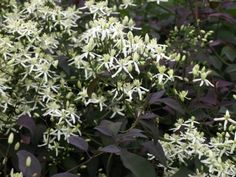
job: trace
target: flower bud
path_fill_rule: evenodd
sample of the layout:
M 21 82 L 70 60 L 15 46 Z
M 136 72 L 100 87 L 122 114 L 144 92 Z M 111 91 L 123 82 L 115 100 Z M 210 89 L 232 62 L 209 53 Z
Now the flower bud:
M 32 177 L 38 177 L 38 173 L 34 173 L 33 172 Z
M 129 20 L 128 16 L 125 16 L 122 22 L 123 25 L 127 25 L 129 21 Z
M 129 41 L 133 41 L 133 39 L 134 37 L 132 32 L 128 32 L 127 36 Z
M 29 155 L 26 159 L 26 167 L 30 167 L 31 165 L 31 157 Z
M 130 19 L 128 23 L 128 25 L 130 28 L 135 25 L 134 24 L 134 23 L 132 19 Z
M 148 43 L 149 43 L 149 41 L 150 39 L 148 34 L 146 34 L 145 37 L 145 42 Z
M 79 168 L 84 169 L 88 167 L 85 165 L 83 165 Z
M 207 32 L 204 30 L 200 30 L 201 33 L 204 34 Z
M 16 151 L 19 150 L 20 144 L 21 143 L 17 142 L 14 147 L 15 152 Z
M 234 125 L 230 125 L 229 127 L 229 131 L 232 132 L 235 130 L 235 126 Z
M 80 88 L 82 87 L 82 85 L 80 81 L 78 79 L 77 83 L 77 87 Z
M 175 59 L 176 61 L 180 61 L 181 57 L 180 53 L 178 53 Z
M 14 134 L 12 133 L 11 132 L 8 138 L 8 143 L 9 145 L 13 143 L 14 139 Z
M 174 31 L 178 32 L 178 27 L 176 25 L 174 28 Z
M 166 68 L 163 64 L 163 66 L 158 66 L 158 69 L 160 74 L 164 74 L 165 70 L 166 72 Z
M 181 60 L 184 61 L 185 61 L 186 57 L 186 55 L 183 55 Z
M 3 165 L 5 165 L 7 161 L 7 157 L 5 157 L 2 162 Z
M 132 64 L 128 64 L 127 68 L 129 72 L 132 72 L 133 68 Z
M 70 99 L 73 94 L 72 92 L 69 92 L 66 96 L 67 99 Z
M 138 60 L 140 56 L 139 55 L 136 51 L 133 55 L 133 60 L 136 61 Z
M 196 77 L 199 75 L 199 65 L 197 64 L 193 67 L 192 72 L 195 78 Z
M 234 94 L 233 97 L 236 101 L 236 94 Z

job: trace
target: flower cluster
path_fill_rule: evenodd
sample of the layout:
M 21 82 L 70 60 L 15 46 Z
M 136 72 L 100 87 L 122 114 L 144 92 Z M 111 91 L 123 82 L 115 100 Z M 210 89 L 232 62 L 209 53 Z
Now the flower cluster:
M 216 136 L 209 139 L 205 137 L 203 132 L 199 131 L 198 127 L 199 123 L 195 121 L 194 117 L 188 120 L 179 119 L 175 126 L 176 127 L 172 129 L 174 134 L 165 134 L 164 138 L 167 141 L 161 141 L 161 143 L 168 159 L 168 168 L 165 168 L 166 176 L 170 176 L 176 173 L 181 166 L 187 166 L 190 160 L 198 160 L 200 164 L 195 173 L 189 176 L 220 176 L 218 177 L 227 176 L 235 176 L 236 174 L 235 158 L 231 158 L 236 151 L 236 132 L 235 121 L 231 119 L 228 111 L 227 111 L 223 118 L 216 118 L 215 121 L 224 121 L 224 126 L 220 125 L 218 130 Z M 225 124 L 228 119 L 231 124 L 226 128 Z
M 158 43 L 157 39 L 151 37 L 147 34 L 137 35 L 139 29 L 132 18 L 118 13 L 119 12 L 138 5 L 135 0 L 123 0 L 121 4 L 117 5 L 111 1 L 86 1 L 83 7 L 66 7 L 58 5 L 62 1 L 46 0 L 33 0 L 24 3 L 12 0 L 5 10 L 1 8 L 0 26 L 0 133 L 8 136 L 8 146 L 15 144 L 14 151 L 19 150 L 21 143 L 30 144 L 23 137 L 18 143 L 19 136 L 14 137 L 15 133 L 25 133 L 18 128 L 27 128 L 32 135 L 38 125 L 44 128 L 38 147 L 46 147 L 58 156 L 61 151 L 63 155 L 74 150 L 67 143 L 73 144 L 73 137 L 82 142 L 87 151 L 88 147 L 87 141 L 92 141 L 94 137 L 85 131 L 96 128 L 104 133 L 115 134 L 109 129 L 103 130 L 100 124 L 105 119 L 110 119 L 116 123 L 125 127 L 132 126 L 126 130 L 114 128 L 117 134 L 122 137 L 124 133 L 137 136 L 135 131 L 141 134 L 142 130 L 138 130 L 140 122 L 154 133 L 157 127 L 153 128 L 144 122 L 157 117 L 156 111 L 160 120 L 165 118 L 160 112 L 169 111 L 171 116 L 178 116 L 186 111 L 186 115 L 193 115 L 185 104 L 194 101 L 198 103 L 206 101 L 211 95 L 204 97 L 205 93 L 200 93 L 204 88 L 215 85 L 209 78 L 211 71 L 200 61 L 190 59 L 192 53 L 189 49 L 197 48 L 196 52 L 207 44 L 208 38 L 212 33 L 201 30 L 196 30 L 192 25 L 184 25 L 173 30 L 165 45 Z M 158 163 L 157 168 L 164 169 L 164 176 L 171 176 L 183 168 L 188 168 L 193 162 L 196 170 L 189 174 L 190 177 L 205 176 L 236 176 L 236 168 L 234 156 L 236 152 L 236 120 L 227 109 L 224 115 L 213 119 L 217 129 L 212 136 L 206 136 L 201 128 L 201 124 L 193 116 L 189 119 L 179 119 L 170 133 L 166 133 L 160 141 L 167 158 L 167 167 Z M 158 159 L 152 153 L 148 151 L 148 160 L 155 164 Z M 22 176 L 22 173 L 15 173 L 13 168 L 9 176 Z M 148 2 L 164 2 L 168 0 L 148 0 Z M 28 118 L 33 122 L 21 121 L 22 117 Z M 191 85 L 196 83 L 200 84 L 197 88 Z M 197 98 L 193 97 L 195 90 L 198 94 Z M 116 120 L 122 120 L 127 126 Z M 78 136 L 85 136 L 86 140 L 82 139 Z M 56 164 L 56 158 L 50 157 Z M 116 150 L 120 151 L 120 143 Z M 100 142 L 94 140 L 100 147 Z M 148 141 L 153 144 L 150 137 Z M 29 156 L 28 163 L 32 161 Z M 183 40 L 187 41 L 178 45 Z M 95 154 L 95 158 L 101 154 Z M 4 164 L 8 160 L 4 158 Z M 104 176 L 102 172 L 101 170 L 100 176 Z M 232 98 L 236 98 L 235 93 Z M 86 154 L 90 157 L 90 152 Z M 82 157 L 82 161 L 86 158 Z
M 199 84 L 200 87 L 204 85 L 205 84 L 206 86 L 210 86 L 214 87 L 214 86 L 207 78 L 207 77 L 211 72 L 209 69 L 207 72 L 205 67 L 201 67 L 203 68 L 201 70 L 200 67 L 197 63 L 193 68 L 191 72 L 189 73 L 192 73 L 194 78 L 193 81 L 194 82 L 200 82 L 200 86 Z
M 79 8 L 71 7 L 63 8 L 51 0 L 33 0 L 20 5 L 15 2 L 10 11 L 5 13 L 2 19 L 0 34 L 0 53 L 1 57 L 0 64 L 0 98 L 1 120 L 0 132 L 4 133 L 16 130 L 15 125 L 20 116 L 26 115 L 34 118 L 35 122 L 43 121 L 47 127 L 40 146 L 47 146 L 51 150 L 55 150 L 57 156 L 61 149 L 65 149 L 63 142 L 68 142 L 69 136 L 82 134 L 83 123 L 92 110 L 103 118 L 118 118 L 122 117 L 133 118 L 146 110 L 136 110 L 145 105 L 149 94 L 153 90 L 168 89 L 170 84 L 179 80 L 183 81 L 187 80 L 177 75 L 171 63 L 184 61 L 186 57 L 178 53 L 167 55 L 167 45 L 158 44 L 157 40 L 152 38 L 147 34 L 143 36 L 135 35 L 136 26 L 133 20 L 126 16 L 121 18 L 114 7 L 109 7 L 108 1 L 87 1 L 83 7 Z M 172 159 L 177 158 L 181 163 L 185 163 L 185 159 L 197 153 L 199 158 L 204 158 L 213 149 L 206 144 L 203 134 L 198 132 L 195 126 L 195 121 L 182 122 L 186 128 L 186 132 L 179 135 L 166 136 L 172 143 L 163 143 L 168 157 Z M 204 67 L 200 69 L 197 64 L 192 71 L 194 77 L 193 82 L 200 81 L 200 85 L 213 85 L 205 79 L 209 73 Z M 188 91 L 182 91 L 176 90 L 175 92 L 183 103 L 187 98 Z M 120 7 L 134 6 L 133 1 L 125 1 Z M 213 166 L 211 169 L 214 174 L 218 167 Z M 97 117 L 92 122 L 97 125 Z M 202 80 L 196 80 L 199 75 Z M 170 165 L 174 162 L 170 160 Z
M 85 114 L 91 106 L 99 112 L 107 112 L 109 118 L 128 116 L 133 117 L 138 104 L 143 103 L 149 90 L 162 88 L 175 77 L 173 70 L 159 61 L 169 62 L 170 58 L 165 52 L 167 46 L 158 44 L 156 39 L 151 39 L 148 34 L 143 37 L 135 35 L 133 31 L 137 29 L 132 19 L 126 16 L 122 19 L 118 18 L 114 7 L 109 7 L 107 1 L 87 1 L 83 7 L 79 8 L 71 7 L 63 8 L 52 0 L 33 0 L 24 4 L 12 3 L 11 10 L 6 11 L 2 19 L 0 34 L 1 67 L 0 91 L 1 124 L 0 131 L 3 132 L 12 130 L 16 131 L 15 126 L 16 122 L 20 116 L 28 115 L 36 120 L 40 119 L 51 124 L 44 133 L 42 145 L 46 145 L 51 149 L 61 149 L 60 141 L 68 141 L 68 137 L 72 135 L 81 135 L 80 128 Z M 133 5 L 132 1 L 123 1 L 122 8 Z

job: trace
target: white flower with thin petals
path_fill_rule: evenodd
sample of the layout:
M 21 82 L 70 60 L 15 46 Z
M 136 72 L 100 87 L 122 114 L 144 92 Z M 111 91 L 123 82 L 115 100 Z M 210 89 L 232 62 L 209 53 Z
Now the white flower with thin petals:
M 226 110 L 225 115 L 222 117 L 218 118 L 214 118 L 214 121 L 224 121 L 224 130 L 226 130 L 228 122 L 232 123 L 232 124 L 236 125 L 236 121 L 232 119 L 228 110 Z

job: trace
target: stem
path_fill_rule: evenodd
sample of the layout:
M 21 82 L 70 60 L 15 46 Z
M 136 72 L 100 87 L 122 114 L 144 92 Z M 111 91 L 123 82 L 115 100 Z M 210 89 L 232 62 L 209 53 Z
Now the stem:
M 172 11 L 172 10 L 167 7 L 164 6 L 160 4 L 158 4 L 158 6 L 171 14 L 175 16 L 176 14 L 176 13 Z
M 110 154 L 106 165 L 106 171 L 107 175 L 106 173 L 107 177 L 110 177 L 109 172 L 111 164 L 112 156 L 114 154 Z
M 6 154 L 4 158 L 5 159 L 6 159 L 4 166 L 4 176 L 7 176 L 7 167 L 8 155 L 10 148 L 10 144 L 9 144 L 7 149 Z
M 93 138 L 91 134 L 87 133 L 83 133 L 83 135 L 86 135 L 90 140 L 91 138 L 91 142 L 92 141 L 100 146 L 102 146 L 102 144 L 100 142 Z
M 99 152 L 101 153 L 96 154 L 87 160 L 72 168 L 66 171 L 67 172 L 73 171 L 74 170 L 82 166 L 83 165 L 87 164 L 89 162 L 93 159 L 105 153 L 103 152 Z
M 137 116 L 134 123 L 131 125 L 131 127 L 124 131 L 122 132 L 125 133 L 131 130 L 136 127 L 141 117 L 143 111 L 145 111 L 146 107 L 147 109 L 149 98 L 151 88 L 150 90 L 149 88 L 149 92 L 147 94 L 146 99 L 144 103 L 141 111 L 137 113 Z
M 194 17 L 197 28 L 199 26 L 198 23 L 198 19 L 197 15 L 194 11 L 194 9 L 193 2 L 190 0 L 188 0 L 189 6 L 193 17 Z
M 210 46 L 211 49 L 218 59 L 223 63 L 227 65 L 229 65 L 231 64 L 227 62 L 223 59 L 222 58 L 215 50 L 214 48 Z

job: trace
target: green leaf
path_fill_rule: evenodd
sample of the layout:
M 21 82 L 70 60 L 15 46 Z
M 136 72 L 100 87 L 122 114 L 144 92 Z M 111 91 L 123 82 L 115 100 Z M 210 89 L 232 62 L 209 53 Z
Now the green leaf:
M 226 41 L 230 43 L 235 45 L 236 43 L 236 38 L 235 34 L 231 31 L 226 29 L 222 29 L 220 30 L 219 30 L 218 34 L 218 38 L 221 40 Z
M 232 64 L 228 66 L 225 70 L 226 73 L 231 73 L 236 72 L 236 64 Z
M 143 142 L 143 146 L 147 149 L 147 151 L 150 153 L 154 155 L 155 155 L 155 157 L 162 165 L 167 166 L 166 160 L 167 161 L 163 148 L 159 142 L 157 140 L 155 143 L 151 141 L 149 141 L 144 143 Z
M 216 69 L 221 70 L 223 64 L 216 56 L 212 55 L 208 57 L 208 59 L 209 63 L 215 67 Z
M 123 122 L 114 122 L 106 120 L 102 120 L 100 124 L 94 128 L 96 129 L 96 130 L 103 134 L 107 136 L 116 136 L 118 133 L 121 127 L 122 123 Z
M 128 169 L 137 177 L 155 177 L 157 176 L 155 172 L 155 170 L 148 160 L 142 157 L 135 154 L 129 152 L 125 150 L 122 150 L 120 155 L 123 165 Z
M 226 46 L 222 49 L 221 54 L 226 56 L 229 60 L 233 62 L 235 60 L 236 56 L 236 49 L 233 47 L 228 45 Z
M 40 163 L 38 159 L 32 153 L 25 150 L 20 150 L 17 152 L 18 162 L 18 166 L 20 170 L 23 174 L 26 177 L 33 177 L 31 176 L 39 177 L 41 176 L 41 172 L 42 168 Z M 29 165 L 27 165 L 27 159 L 30 159 L 30 161 Z
M 236 8 L 234 7 L 230 7 L 224 11 L 226 12 L 224 13 L 227 13 L 231 15 L 232 16 L 236 16 Z
M 172 98 L 161 98 L 163 99 L 159 99 L 159 102 L 165 103 L 166 105 L 178 112 L 182 114 L 186 114 L 185 113 L 182 107 L 177 100 L 175 100 Z

